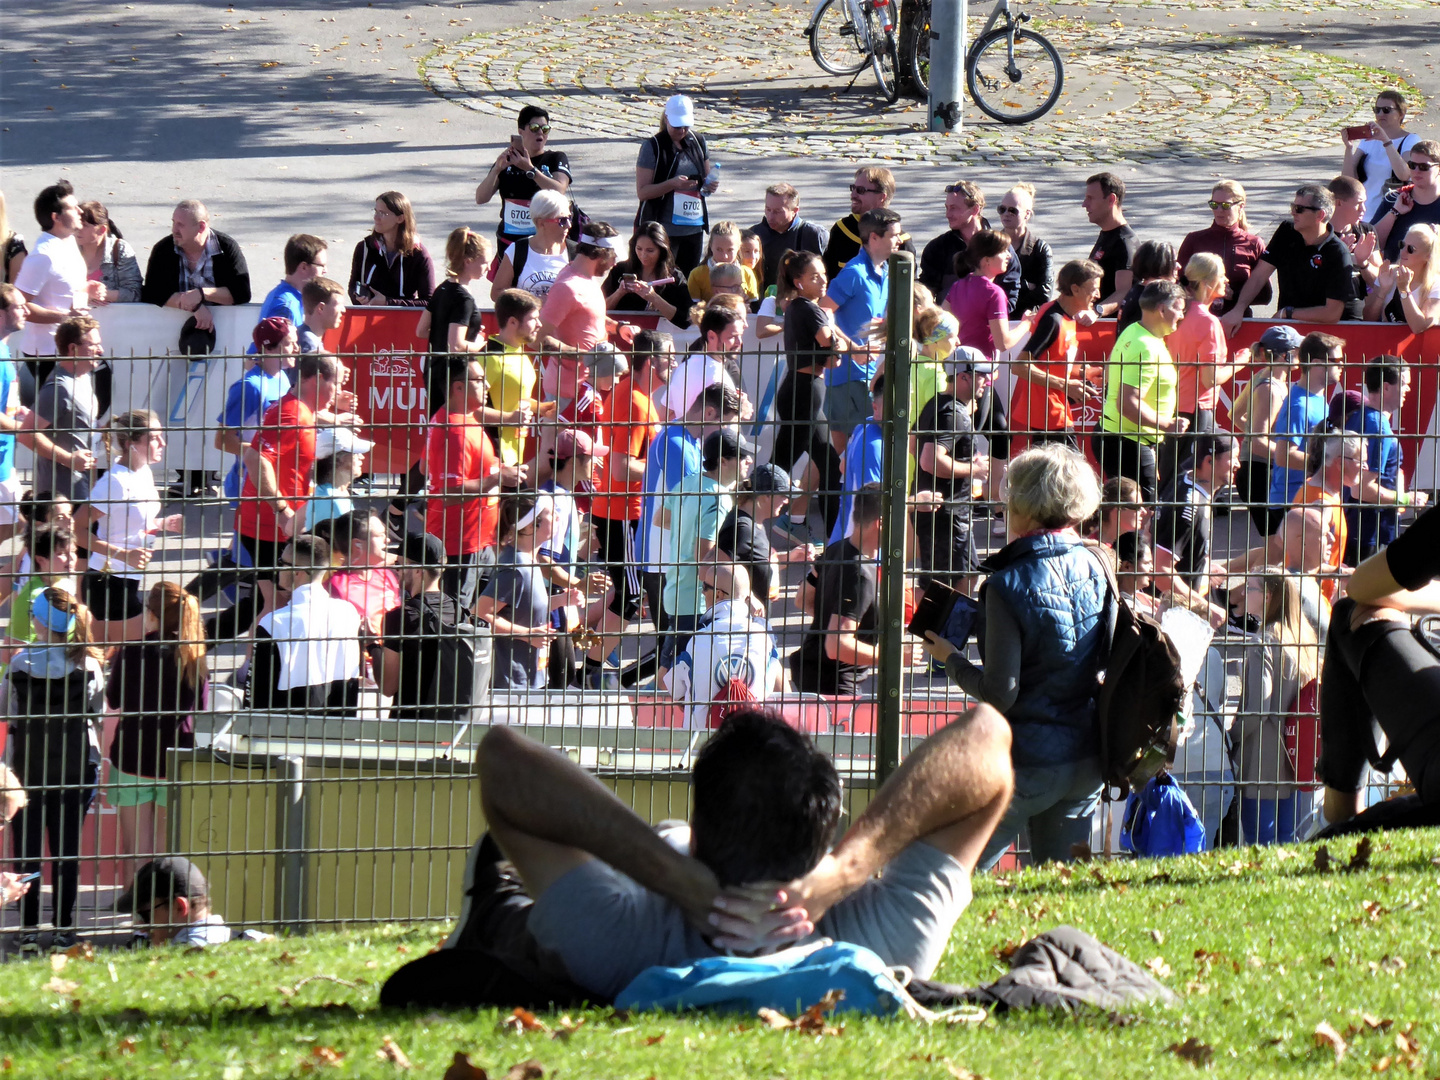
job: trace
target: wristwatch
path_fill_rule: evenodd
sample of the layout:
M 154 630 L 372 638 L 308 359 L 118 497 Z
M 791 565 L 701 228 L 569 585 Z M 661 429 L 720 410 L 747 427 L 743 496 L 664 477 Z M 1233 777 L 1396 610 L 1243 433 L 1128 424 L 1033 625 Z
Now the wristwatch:
M 1293 319 L 1294 315 L 1294 306 L 1283 308 L 1282 313 L 1283 318 L 1287 320 Z
M 523 173 L 526 178 L 533 178 L 536 173 L 536 169 L 532 168 Z

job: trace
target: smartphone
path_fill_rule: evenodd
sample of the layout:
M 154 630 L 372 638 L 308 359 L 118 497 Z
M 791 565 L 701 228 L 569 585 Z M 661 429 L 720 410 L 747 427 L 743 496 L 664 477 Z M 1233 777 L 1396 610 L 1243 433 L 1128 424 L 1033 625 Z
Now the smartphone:
M 35 872 L 20 876 L 17 880 L 17 884 L 27 884 L 36 882 L 40 880 L 42 876 L 42 872 Z
M 523 150 L 523 136 L 517 133 L 510 136 L 510 147 L 512 151 L 519 151 Z
M 637 275 L 629 273 L 623 274 L 621 280 L 622 285 L 633 285 L 637 283 Z
M 1346 126 L 1343 133 L 1348 141 L 1355 141 L 1372 138 L 1372 126 L 1369 122 L 1364 124 Z
M 1412 193 L 1415 187 L 1414 183 L 1411 183 L 1400 186 L 1396 190 L 1397 197 L 1399 195 Z

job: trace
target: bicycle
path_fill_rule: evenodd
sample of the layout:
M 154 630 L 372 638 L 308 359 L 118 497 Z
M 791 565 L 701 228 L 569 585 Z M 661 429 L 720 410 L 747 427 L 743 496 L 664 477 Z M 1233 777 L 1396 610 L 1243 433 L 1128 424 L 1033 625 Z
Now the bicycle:
M 882 95 L 887 103 L 894 103 L 899 97 L 900 89 L 897 32 L 899 14 L 897 0 L 818 0 L 806 30 L 812 56 L 821 68 L 831 74 L 856 76 L 869 64 L 873 70 Z
M 1012 13 L 1008 0 L 999 0 L 965 57 L 966 86 L 972 100 L 987 115 L 1005 124 L 1024 124 L 1040 118 L 1055 105 L 1063 88 L 1064 66 L 1056 49 L 1043 35 L 1022 26 L 1032 18 L 1028 13 Z M 910 75 L 923 94 L 928 94 L 931 4 L 927 2 L 913 23 L 906 53 L 910 60 Z M 997 28 L 995 23 L 1003 17 L 1004 25 Z

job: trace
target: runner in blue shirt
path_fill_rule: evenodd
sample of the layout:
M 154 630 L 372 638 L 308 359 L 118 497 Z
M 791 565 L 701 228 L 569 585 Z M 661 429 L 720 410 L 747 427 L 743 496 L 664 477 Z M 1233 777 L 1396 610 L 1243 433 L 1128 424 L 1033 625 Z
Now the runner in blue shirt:
M 884 444 L 882 427 L 884 374 L 875 379 L 871 392 L 872 415 L 852 430 L 844 452 L 842 493 L 837 519 L 827 543 L 834 544 L 848 536 L 851 530 L 855 494 L 867 484 L 882 481 Z

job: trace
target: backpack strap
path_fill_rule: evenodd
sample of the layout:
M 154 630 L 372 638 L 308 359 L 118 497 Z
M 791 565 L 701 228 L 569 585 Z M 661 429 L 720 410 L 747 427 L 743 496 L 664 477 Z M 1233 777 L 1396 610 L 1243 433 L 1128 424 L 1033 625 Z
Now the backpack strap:
M 1107 622 L 1106 649 L 1107 662 L 1113 644 L 1118 622 L 1120 606 L 1124 602 L 1122 598 L 1113 566 L 1101 551 L 1098 544 L 1094 545 L 1082 541 L 1084 547 L 1100 565 L 1107 587 L 1106 618 Z
M 513 272 L 512 287 L 517 287 L 524 267 L 528 258 L 530 248 L 528 236 L 517 239 L 511 246 L 512 256 Z

